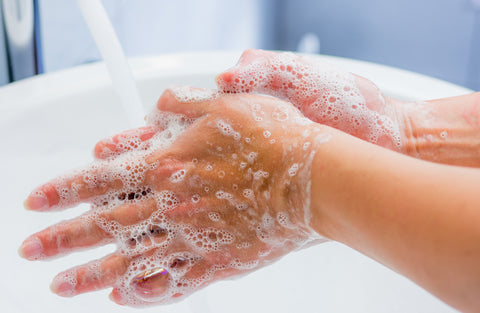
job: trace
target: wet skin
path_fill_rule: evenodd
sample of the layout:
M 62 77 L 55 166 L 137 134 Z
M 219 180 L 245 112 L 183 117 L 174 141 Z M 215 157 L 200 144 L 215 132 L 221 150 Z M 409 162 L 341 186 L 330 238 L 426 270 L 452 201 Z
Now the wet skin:
M 479 307 L 480 217 L 478 191 L 480 176 L 478 170 L 442 165 L 416 160 L 378 147 L 396 148 L 387 139 L 368 142 L 373 126 L 363 122 L 350 133 L 363 141 L 329 127 L 306 122 L 290 104 L 273 98 L 251 95 L 222 96 L 213 100 L 196 103 L 180 101 L 167 91 L 158 102 L 159 111 L 152 114 L 146 127 L 126 132 L 101 141 L 95 146 L 96 165 L 43 185 L 26 200 L 26 208 L 42 211 L 67 208 L 79 202 L 91 202 L 94 208 L 83 217 L 61 224 L 29 237 L 20 248 L 20 254 L 29 259 L 49 258 L 60 254 L 109 242 L 117 242 L 118 253 L 58 275 L 51 288 L 61 295 L 69 296 L 102 288 L 114 287 L 112 297 L 116 303 L 134 305 L 155 301 L 165 303 L 221 278 L 250 271 L 278 258 L 312 239 L 325 238 L 339 241 L 375 259 L 414 281 L 454 307 L 470 312 L 477 312 Z M 476 167 L 480 167 L 480 144 L 478 116 L 480 109 L 480 94 L 416 103 L 404 103 L 383 97 L 386 102 L 375 102 L 382 97 L 372 82 L 355 80 L 356 87 L 364 99 L 366 108 L 377 113 L 396 112 L 395 116 L 387 114 L 398 125 L 401 141 L 398 151 L 410 156 L 440 163 Z M 322 93 L 314 94 L 318 98 L 304 102 L 287 80 L 284 94 L 269 80 L 279 81 L 273 72 L 262 86 L 262 92 L 282 96 L 310 118 L 348 132 L 349 126 L 336 120 L 316 120 L 323 112 L 313 112 L 310 104 L 323 98 Z M 219 86 L 230 92 L 251 92 L 230 78 L 260 57 L 261 63 L 275 54 L 256 51 L 247 51 L 238 66 L 218 77 Z M 158 147 L 156 138 L 170 128 L 162 121 L 162 112 L 181 113 L 182 132 L 170 145 Z M 174 227 L 185 224 L 200 226 L 201 231 L 193 236 L 190 227 Z M 123 162 L 129 153 L 136 161 L 125 167 Z M 137 266 L 146 260 L 157 262 L 147 267 Z M 336 98 L 335 103 L 342 105 L 350 100 Z M 240 175 L 248 167 L 253 175 Z M 244 203 L 256 210 L 242 210 Z M 135 171 L 145 174 L 141 180 Z M 285 122 L 285 112 L 292 118 Z M 204 276 L 212 266 L 215 270 Z M 115 224 L 117 231 L 110 231 Z
M 99 142 L 94 150 L 98 160 L 88 167 L 55 179 L 37 188 L 24 203 L 28 209 L 40 211 L 61 210 L 83 202 L 91 202 L 94 208 L 83 216 L 48 228 L 27 238 L 20 249 L 20 254 L 29 260 L 46 259 L 77 250 L 114 242 L 118 244 L 118 251 L 104 258 L 59 274 L 52 283 L 52 290 L 63 297 L 114 286 L 113 299 L 119 304 L 140 305 L 152 302 L 165 303 L 222 278 L 251 271 L 264 265 L 301 246 L 307 241 L 321 237 L 306 224 L 305 208 L 308 210 L 310 170 L 313 155 L 319 142 L 325 140 L 320 126 L 310 122 L 292 105 L 275 98 L 255 95 L 221 95 L 212 100 L 200 102 L 179 102 L 172 91 L 166 91 L 157 103 L 157 109 L 149 116 L 150 125 L 135 131 L 129 131 Z M 174 113 L 176 120 L 184 128 L 169 147 L 158 146 L 172 131 L 166 123 L 171 117 L 166 112 Z

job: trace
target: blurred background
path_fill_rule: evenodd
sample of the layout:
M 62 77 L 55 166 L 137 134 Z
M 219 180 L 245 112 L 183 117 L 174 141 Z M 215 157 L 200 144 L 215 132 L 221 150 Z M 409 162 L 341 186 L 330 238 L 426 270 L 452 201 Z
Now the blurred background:
M 480 0 L 256 0 L 140 0 L 102 0 L 116 30 L 127 57 L 137 57 L 156 54 L 213 50 L 243 50 L 247 48 L 286 50 L 325 54 L 375 62 L 425 74 L 476 90 L 480 90 Z M 0 85 L 41 73 L 55 71 L 100 60 L 100 55 L 82 17 L 75 0 L 0 0 Z

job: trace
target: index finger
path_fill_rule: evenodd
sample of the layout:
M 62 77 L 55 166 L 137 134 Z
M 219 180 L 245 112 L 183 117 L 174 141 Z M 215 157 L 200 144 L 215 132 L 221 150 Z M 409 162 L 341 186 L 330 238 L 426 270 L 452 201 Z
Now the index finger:
M 66 175 L 58 177 L 36 188 L 27 198 L 24 203 L 25 208 L 36 211 L 48 211 L 62 209 L 74 206 L 79 203 L 88 201 L 97 196 L 103 195 L 110 190 L 119 190 L 123 185 L 121 179 L 115 177 L 109 173 L 107 166 L 103 163 L 96 163 L 85 168 L 74 171 Z

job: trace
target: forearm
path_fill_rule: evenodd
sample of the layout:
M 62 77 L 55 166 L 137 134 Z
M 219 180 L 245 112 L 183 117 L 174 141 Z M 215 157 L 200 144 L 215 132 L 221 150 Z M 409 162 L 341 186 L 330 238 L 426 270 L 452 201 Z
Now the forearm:
M 451 305 L 466 311 L 474 311 L 480 308 L 480 238 L 480 197 L 478 191 L 480 184 L 480 171 L 419 161 L 386 150 L 334 131 L 334 137 L 320 149 L 315 158 L 312 179 L 312 227 L 325 237 L 341 242 L 373 258 L 406 276 Z
M 468 95 L 424 102 L 414 103 L 401 103 L 397 104 L 399 121 L 403 131 L 402 146 L 402 153 L 425 160 L 454 165 L 480 167 L 480 92 Z

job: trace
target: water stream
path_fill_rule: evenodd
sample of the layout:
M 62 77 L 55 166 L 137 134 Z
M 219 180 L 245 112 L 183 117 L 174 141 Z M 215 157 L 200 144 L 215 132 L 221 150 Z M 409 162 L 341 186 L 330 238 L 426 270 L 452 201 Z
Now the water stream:
M 113 27 L 103 6 L 99 0 L 77 0 L 78 5 L 105 63 L 109 73 L 114 89 L 119 96 L 122 106 L 128 118 L 129 128 L 143 126 L 145 113 L 138 91 L 129 66 Z
M 145 112 L 130 68 L 114 29 L 100 0 L 77 0 L 78 5 L 106 65 L 114 88 L 120 98 L 124 110 L 128 118 L 130 128 L 138 127 L 144 124 L 144 120 Z M 188 298 L 188 304 L 192 313 L 209 312 L 211 311 L 205 296 L 195 295 Z

